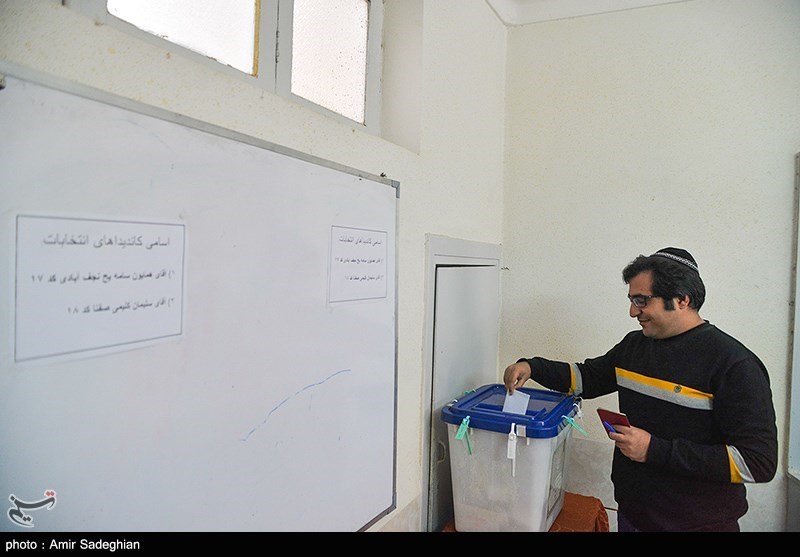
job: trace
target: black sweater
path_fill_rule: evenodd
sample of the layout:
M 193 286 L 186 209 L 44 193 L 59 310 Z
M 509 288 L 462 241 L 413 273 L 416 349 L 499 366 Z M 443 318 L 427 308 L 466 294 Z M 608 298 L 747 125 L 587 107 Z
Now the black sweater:
M 651 440 L 645 463 L 633 462 L 615 448 L 611 476 L 619 510 L 637 529 L 645 531 L 689 531 L 716 530 L 720 525 L 733 523 L 745 514 L 748 508 L 744 483 L 768 482 L 774 477 L 777 467 L 777 432 L 768 372 L 759 358 L 738 341 L 709 323 L 705 323 L 682 334 L 666 339 L 651 339 L 636 331 L 629 333 L 605 355 L 572 365 L 536 357 L 529 360 L 533 380 L 548 388 L 590 399 L 618 391 L 620 411 L 626 413 L 632 425 L 650 432 Z

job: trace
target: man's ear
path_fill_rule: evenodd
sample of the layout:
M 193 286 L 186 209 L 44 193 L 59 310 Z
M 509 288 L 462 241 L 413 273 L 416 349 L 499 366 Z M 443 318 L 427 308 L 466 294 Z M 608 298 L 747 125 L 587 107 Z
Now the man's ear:
M 689 307 L 691 300 L 689 296 L 685 295 L 681 298 L 677 298 L 677 304 L 679 309 L 685 309 Z

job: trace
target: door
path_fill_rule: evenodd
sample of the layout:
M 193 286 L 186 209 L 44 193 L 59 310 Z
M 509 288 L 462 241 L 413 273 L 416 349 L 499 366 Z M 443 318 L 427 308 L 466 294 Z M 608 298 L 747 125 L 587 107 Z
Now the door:
M 451 401 L 462 396 L 465 392 L 497 381 L 497 367 L 500 301 L 499 282 L 499 267 L 495 265 L 481 266 L 436 265 L 433 337 L 433 363 L 432 367 L 430 440 L 429 455 L 428 531 L 441 531 L 454 515 L 447 425 L 441 419 L 441 409 Z

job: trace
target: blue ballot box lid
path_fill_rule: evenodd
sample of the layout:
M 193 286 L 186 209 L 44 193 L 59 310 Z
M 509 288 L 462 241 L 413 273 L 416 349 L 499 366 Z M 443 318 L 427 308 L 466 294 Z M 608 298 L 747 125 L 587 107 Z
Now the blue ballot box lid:
M 460 426 L 468 416 L 468 427 L 508 434 L 512 424 L 516 425 L 518 433 L 525 437 L 538 438 L 554 437 L 569 424 L 565 417 L 572 418 L 579 410 L 579 399 L 574 396 L 552 391 L 525 387 L 517 389 L 530 395 L 526 415 L 503 412 L 503 408 L 507 391 L 503 384 L 489 384 L 467 393 L 459 399 L 453 401 L 442 409 L 441 416 L 444 422 Z M 520 431 L 519 427 L 525 427 L 524 431 Z

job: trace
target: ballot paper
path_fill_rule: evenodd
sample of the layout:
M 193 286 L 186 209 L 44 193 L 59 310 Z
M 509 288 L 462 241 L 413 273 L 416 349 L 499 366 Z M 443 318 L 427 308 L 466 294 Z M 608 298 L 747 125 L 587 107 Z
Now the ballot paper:
M 516 389 L 513 394 L 506 394 L 503 409 L 503 413 L 526 414 L 530 395 Z

